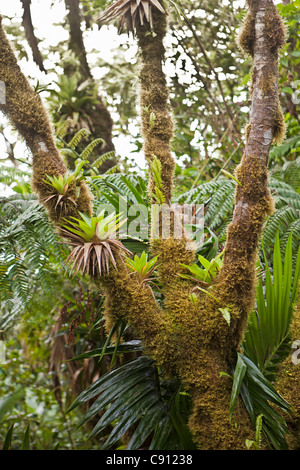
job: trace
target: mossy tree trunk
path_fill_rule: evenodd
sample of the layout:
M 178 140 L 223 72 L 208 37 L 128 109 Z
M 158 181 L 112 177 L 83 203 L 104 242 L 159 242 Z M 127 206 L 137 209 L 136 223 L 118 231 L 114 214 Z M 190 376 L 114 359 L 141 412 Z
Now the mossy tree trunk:
M 159 276 L 164 294 L 163 308 L 157 304 L 148 285 L 127 271 L 124 265 L 97 281 L 106 293 L 107 325 L 123 317 L 129 322 L 144 345 L 147 351 L 167 373 L 177 373 L 192 396 L 194 406 L 188 425 L 199 449 L 245 449 L 245 440 L 253 438 L 254 431 L 244 407 L 240 402 L 230 423 L 229 418 L 229 406 L 232 381 L 227 376 L 220 376 L 220 372 L 231 372 L 233 350 L 239 347 L 255 297 L 255 275 L 258 241 L 266 217 L 273 207 L 267 184 L 268 155 L 272 141 L 282 135 L 282 118 L 277 94 L 278 48 L 284 43 L 284 28 L 272 0 L 253 1 L 249 2 L 249 11 L 240 40 L 246 50 L 251 52 L 254 60 L 251 115 L 245 154 L 236 174 L 240 183 L 237 187 L 233 220 L 228 229 L 224 265 L 211 292 L 219 301 L 209 295 L 199 294 L 196 300 L 191 298 L 193 285 L 178 277 L 182 264 L 193 262 L 195 253 L 187 247 L 188 240 L 175 238 L 151 240 L 152 254 L 160 254 Z M 163 191 L 167 203 L 171 203 L 174 162 L 171 155 L 171 144 L 173 125 L 168 106 L 168 92 L 162 67 L 164 55 L 163 41 L 166 30 L 166 14 L 153 10 L 153 32 L 149 25 L 136 25 L 142 63 L 140 76 L 142 128 L 146 158 L 151 162 L 155 155 L 161 163 Z M 0 77 L 7 85 L 7 106 L 1 106 L 33 151 L 35 188 L 43 197 L 45 170 L 51 175 L 66 171 L 54 145 L 50 126 L 40 100 L 24 80 L 2 30 L 0 48 Z M 219 309 L 229 307 L 231 317 L 229 326 Z M 84 190 L 79 200 L 90 209 L 90 202 Z M 150 196 L 155 188 L 155 179 L 150 175 Z
M 5 85 L 5 99 L 0 108 L 8 117 L 12 125 L 19 133 L 32 153 L 33 157 L 32 165 L 33 173 L 32 184 L 39 196 L 40 202 L 44 204 L 48 210 L 50 218 L 57 223 L 60 219 L 61 213 L 56 210 L 52 201 L 45 202 L 50 193 L 49 185 L 45 183 L 47 176 L 55 176 L 64 175 L 67 169 L 56 147 L 52 127 L 46 111 L 39 94 L 34 91 L 19 67 L 11 47 L 2 28 L 2 21 L 0 16 L 0 79 Z M 65 207 L 64 217 L 78 216 L 78 212 L 91 212 L 91 201 L 85 184 L 81 181 L 78 188 L 79 193 L 76 206 L 72 203 Z M 66 195 L 65 199 L 75 196 L 76 188 L 72 186 Z

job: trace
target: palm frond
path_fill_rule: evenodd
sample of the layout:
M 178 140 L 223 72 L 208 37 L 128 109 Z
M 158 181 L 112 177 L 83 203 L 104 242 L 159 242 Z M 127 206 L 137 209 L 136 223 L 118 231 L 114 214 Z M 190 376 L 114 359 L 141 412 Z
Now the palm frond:
M 266 257 L 264 267 L 266 273 L 259 277 L 257 289 L 256 308 L 251 314 L 249 318 L 249 322 L 244 341 L 244 352 L 257 366 L 266 377 L 274 380 L 278 366 L 285 358 L 288 354 L 290 349 L 289 327 L 292 319 L 293 310 L 296 299 L 297 288 L 300 277 L 300 250 L 299 246 L 295 266 L 293 264 L 292 238 L 293 234 L 291 233 L 288 240 L 284 254 L 283 261 L 280 246 L 279 235 L 278 233 L 275 241 L 272 264 L 272 268 L 268 266 Z
M 254 427 L 256 426 L 258 416 L 262 416 L 261 426 L 260 429 L 271 449 L 284 450 L 288 449 L 286 437 L 289 431 L 285 420 L 280 413 L 291 413 L 290 405 L 279 395 L 270 381 L 266 379 L 262 373 L 252 361 L 247 356 L 237 353 L 237 359 L 234 372 L 230 411 L 232 413 L 235 405 L 236 397 L 240 394 L 248 413 Z
M 128 431 L 133 432 L 126 450 L 140 449 L 151 435 L 149 449 L 195 449 L 191 439 L 186 423 L 187 412 L 184 419 L 178 415 L 188 405 L 180 391 L 180 383 L 176 381 L 167 381 L 161 378 L 153 360 L 144 355 L 140 357 L 125 363 L 109 372 L 103 376 L 79 395 L 67 411 L 71 411 L 90 400 L 94 399 L 93 403 L 78 424 L 82 426 L 101 412 L 102 415 L 91 432 L 89 438 L 97 436 L 106 431 L 109 425 L 113 426 L 102 448 L 104 450 L 110 449 L 117 445 Z

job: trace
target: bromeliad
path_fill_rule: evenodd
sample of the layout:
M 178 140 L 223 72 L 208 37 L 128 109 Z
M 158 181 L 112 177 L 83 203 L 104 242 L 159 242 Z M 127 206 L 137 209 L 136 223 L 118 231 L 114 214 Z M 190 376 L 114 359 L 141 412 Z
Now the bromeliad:
M 105 211 L 102 211 L 98 216 L 90 217 L 86 214 L 80 213 L 81 219 L 72 217 L 73 221 L 69 220 L 59 228 L 62 236 L 68 240 L 68 244 L 73 247 L 71 252 L 66 261 L 66 265 L 73 265 L 71 271 L 76 268 L 76 272 L 80 271 L 84 274 L 88 274 L 94 277 L 104 275 L 109 273 L 109 268 L 110 262 L 117 270 L 117 257 L 123 262 L 123 258 L 126 253 L 131 254 L 129 250 L 124 247 L 121 241 L 115 238 L 115 234 L 126 221 L 125 219 L 120 222 L 120 215 L 112 214 L 105 216 Z

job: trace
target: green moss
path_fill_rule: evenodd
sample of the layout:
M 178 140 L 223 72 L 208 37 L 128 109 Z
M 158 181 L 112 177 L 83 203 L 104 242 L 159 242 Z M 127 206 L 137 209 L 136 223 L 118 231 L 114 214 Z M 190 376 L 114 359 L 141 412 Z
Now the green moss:
M 136 30 L 141 58 L 140 81 L 140 100 L 142 133 L 144 140 L 144 151 L 146 160 L 150 163 L 154 155 L 162 162 L 162 169 L 163 193 L 167 202 L 171 201 L 173 184 L 173 179 L 175 164 L 171 152 L 171 142 L 173 138 L 174 130 L 173 120 L 169 108 L 169 91 L 166 82 L 165 75 L 162 68 L 165 52 L 163 42 L 166 32 L 167 20 L 165 15 L 154 9 L 153 14 L 154 27 L 155 35 L 151 33 L 149 25 L 138 26 Z M 155 182 L 150 174 L 149 189 L 149 193 L 154 194 Z
M 276 112 L 273 123 L 273 144 L 281 145 L 285 139 L 286 137 L 286 125 L 285 120 L 279 100 L 278 101 Z
M 245 17 L 244 21 L 239 31 L 237 38 L 237 43 L 240 48 L 244 54 L 253 57 L 254 55 L 255 33 L 255 15 L 252 9 L 249 9 Z
M 246 411 L 243 405 L 239 400 L 234 414 L 231 421 L 229 421 L 229 403 L 232 385 L 232 381 L 229 377 L 223 376 L 219 376 L 221 372 L 231 373 L 227 365 L 214 350 L 210 349 L 203 352 L 198 359 L 193 355 L 194 364 L 191 363 L 188 371 L 194 379 L 194 383 L 191 391 L 193 398 L 193 411 L 189 419 L 189 427 L 195 442 L 200 450 L 246 450 L 245 440 L 254 438 L 254 431 Z
M 126 316 L 126 320 L 129 322 L 138 338 L 141 339 L 145 348 L 145 354 L 149 354 L 152 357 L 167 371 L 172 371 L 174 358 L 172 342 L 171 327 L 171 322 L 155 301 L 150 287 L 140 282 L 137 277 L 130 275 L 124 265 L 119 264 L 118 270 L 111 271 L 108 276 L 99 279 L 100 285 L 104 287 L 106 298 L 105 312 L 106 318 L 106 324 L 108 329 L 120 318 Z

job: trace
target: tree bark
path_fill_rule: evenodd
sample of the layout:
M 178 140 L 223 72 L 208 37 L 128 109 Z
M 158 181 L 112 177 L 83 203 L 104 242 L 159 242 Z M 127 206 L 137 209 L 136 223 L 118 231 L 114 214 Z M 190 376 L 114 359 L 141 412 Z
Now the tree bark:
M 34 62 L 38 65 L 41 71 L 46 72 L 44 67 L 43 60 L 41 53 L 38 47 L 38 41 L 34 33 L 34 28 L 32 22 L 30 6 L 31 4 L 31 0 L 21 0 L 23 7 L 23 11 L 22 24 L 24 28 L 25 32 L 26 38 L 31 48 Z

